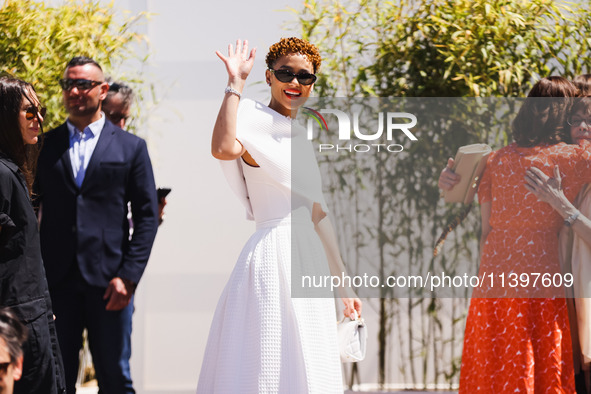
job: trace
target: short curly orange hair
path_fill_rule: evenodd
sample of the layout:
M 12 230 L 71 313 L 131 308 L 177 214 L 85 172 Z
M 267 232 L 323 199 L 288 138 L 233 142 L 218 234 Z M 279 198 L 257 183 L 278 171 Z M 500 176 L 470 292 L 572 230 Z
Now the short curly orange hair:
M 272 68 L 276 60 L 283 56 L 290 54 L 300 54 L 304 56 L 312 63 L 315 73 L 319 70 L 322 60 L 317 47 L 305 40 L 295 37 L 290 37 L 288 38 L 283 38 L 278 42 L 270 46 L 268 53 L 266 56 L 266 63 L 268 68 Z

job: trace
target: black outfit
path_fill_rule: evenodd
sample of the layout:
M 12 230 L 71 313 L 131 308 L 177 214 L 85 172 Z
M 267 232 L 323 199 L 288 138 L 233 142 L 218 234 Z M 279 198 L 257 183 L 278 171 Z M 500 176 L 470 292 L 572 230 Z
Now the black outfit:
M 32 206 L 24 177 L 16 164 L 0 152 L 0 249 L 0 304 L 11 308 L 28 329 L 28 339 L 24 347 L 24 357 L 23 374 L 20 380 L 15 383 L 15 393 L 35 393 L 44 394 L 65 393 L 65 387 L 63 367 L 57 339 L 50 298 L 41 255 L 37 220 Z

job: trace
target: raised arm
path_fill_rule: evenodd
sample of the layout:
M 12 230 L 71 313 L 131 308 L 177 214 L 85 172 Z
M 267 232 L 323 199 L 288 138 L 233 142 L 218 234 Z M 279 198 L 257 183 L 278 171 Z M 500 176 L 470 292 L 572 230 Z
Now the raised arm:
M 525 179 L 526 183 L 525 185 L 526 189 L 533 193 L 538 199 L 551 205 L 565 220 L 569 218 L 572 228 L 583 241 L 591 246 L 591 220 L 579 212 L 577 208 L 567 199 L 561 187 L 561 176 L 558 166 L 554 166 L 554 178 L 549 177 L 536 167 L 532 167 L 526 171 Z
M 242 92 L 247 78 L 253 66 L 256 50 L 255 48 L 248 52 L 248 40 L 243 41 L 237 40 L 235 52 L 231 44 L 228 47 L 228 56 L 224 56 L 221 52 L 216 51 L 216 55 L 224 62 L 228 75 L 228 83 L 222 104 L 215 123 L 212 138 L 212 155 L 219 160 L 233 160 L 243 155 L 245 151 L 244 147 L 236 140 L 236 124 L 238 107 L 240 98 L 239 96 Z

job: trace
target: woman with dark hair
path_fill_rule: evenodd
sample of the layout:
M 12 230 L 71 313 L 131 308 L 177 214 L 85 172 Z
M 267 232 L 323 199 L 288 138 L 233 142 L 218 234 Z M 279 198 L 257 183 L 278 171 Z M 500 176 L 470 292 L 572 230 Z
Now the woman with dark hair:
M 567 307 L 563 288 L 542 285 L 548 281 L 539 280 L 534 284 L 535 275 L 562 275 L 557 234 L 563 220 L 549 205 L 541 203 L 526 188 L 523 178 L 528 167 L 537 166 L 550 175 L 554 166 L 559 164 L 565 175 L 564 191 L 572 200 L 584 184 L 591 180 L 591 152 L 588 145 L 567 145 L 568 138 L 564 126 L 577 90 L 573 84 L 561 77 L 549 77 L 541 80 L 533 87 L 513 123 L 513 143 L 491 154 L 478 189 L 482 221 L 480 277 L 486 280 L 481 288 L 475 289 L 467 318 L 460 378 L 460 393 L 551 392 L 575 393 L 571 342 Z M 449 162 L 439 179 L 440 188 L 449 190 L 457 182 L 457 178 L 449 169 Z
M 295 393 L 343 393 L 343 386 L 337 340 L 335 307 L 332 298 L 299 298 L 292 295 L 292 278 L 302 269 L 326 271 L 332 266 L 335 272 L 343 270 L 321 189 L 320 176 L 312 148 L 304 130 L 293 128 L 290 119 L 304 103 L 311 93 L 321 61 L 318 49 L 307 41 L 293 37 L 282 39 L 270 47 L 267 57 L 266 83 L 270 86 L 271 98 L 267 105 L 240 97 L 254 61 L 255 49 L 248 53 L 248 43 L 237 41 L 235 50 L 230 44 L 227 56 L 217 53 L 226 66 L 228 83 L 212 135 L 212 155 L 219 160 L 232 187 L 242 200 L 249 218 L 256 222 L 256 230 L 243 249 L 218 304 L 213 320 L 199 380 L 197 393 Z M 357 298 L 341 294 L 347 316 L 361 311 L 361 302 Z M 305 173 L 293 171 L 291 155 Z
M 482 220 L 480 276 L 491 274 L 497 279 L 496 287 L 486 282 L 482 289 L 475 289 L 473 296 L 494 298 L 472 298 L 466 324 L 460 383 L 460 393 L 489 392 L 562 392 L 571 393 L 575 391 L 570 333 L 567 308 L 562 288 L 543 285 L 548 281 L 540 280 L 534 284 L 535 275 L 549 275 L 554 279 L 562 273 L 559 261 L 557 233 L 563 221 L 547 204 L 540 203 L 525 187 L 523 177 L 527 168 L 536 165 L 550 173 L 554 165 L 559 165 L 565 172 L 565 192 L 572 200 L 584 183 L 591 181 L 591 151 L 588 146 L 567 145 L 563 126 L 577 89 L 567 80 L 560 77 L 543 78 L 533 87 L 513 123 L 513 143 L 491 154 L 478 189 Z M 503 275 L 506 280 L 504 289 L 498 282 L 499 275 Z M 517 287 L 509 286 L 516 277 L 520 281 Z M 523 278 L 532 279 L 523 287 Z
M 43 394 L 64 393 L 63 370 L 55 329 L 53 313 L 40 251 L 38 225 L 31 201 L 32 187 L 38 154 L 38 142 L 45 109 L 41 107 L 33 87 L 24 81 L 3 76 L 0 80 L 0 305 L 10 307 L 28 329 L 29 337 L 24 346 L 24 360 L 22 377 L 15 385 L 15 393 L 36 393 Z

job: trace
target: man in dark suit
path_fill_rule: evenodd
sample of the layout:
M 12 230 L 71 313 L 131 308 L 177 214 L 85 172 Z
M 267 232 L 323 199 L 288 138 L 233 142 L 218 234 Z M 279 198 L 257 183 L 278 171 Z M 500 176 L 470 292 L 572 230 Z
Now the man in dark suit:
M 56 318 L 57 331 L 64 362 L 68 394 L 74 393 L 78 367 L 78 356 L 82 343 L 82 330 L 87 327 L 89 344 L 101 393 L 134 393 L 129 368 L 131 325 L 133 309 L 133 294 L 147 263 L 158 226 L 156 192 L 153 173 L 145 141 L 138 137 L 124 131 L 107 120 L 100 107 L 109 90 L 101 68 L 94 60 L 84 57 L 76 57 L 69 62 L 61 82 L 64 104 L 69 115 L 66 123 L 46 134 L 38 163 L 37 190 L 41 206 L 41 247 Z M 130 203 L 134 222 L 133 235 L 129 236 L 128 203 Z

